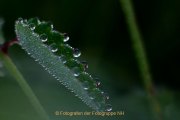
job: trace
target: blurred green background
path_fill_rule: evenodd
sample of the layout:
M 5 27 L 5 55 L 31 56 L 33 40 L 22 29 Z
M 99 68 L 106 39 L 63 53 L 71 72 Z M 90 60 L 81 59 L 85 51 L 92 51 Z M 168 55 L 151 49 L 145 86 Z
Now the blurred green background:
M 5 38 L 8 40 L 15 38 L 14 27 L 14 22 L 20 17 L 25 18 L 38 17 L 42 20 L 52 21 L 54 28 L 61 32 L 65 32 L 69 34 L 70 38 L 69 44 L 74 47 L 80 49 L 82 53 L 81 59 L 87 61 L 89 65 L 88 71 L 95 76 L 99 76 L 102 84 L 102 88 L 109 93 L 111 103 L 113 107 L 113 111 L 118 111 L 125 110 L 125 116 L 113 117 L 78 116 L 74 117 L 56 116 L 54 114 L 55 110 L 72 111 L 91 111 L 91 109 L 89 108 L 53 78 L 45 71 L 17 45 L 10 48 L 9 55 L 27 80 L 47 112 L 53 120 L 65 119 L 76 120 L 80 119 L 97 120 L 101 119 L 114 120 L 118 119 L 127 120 L 149 120 L 153 119 L 150 110 L 140 75 L 129 35 L 123 13 L 118 0 L 45 0 L 41 1 L 29 0 L 28 1 L 22 0 L 0 0 L 0 17 L 4 18 L 5 22 L 3 29 Z M 180 0 L 153 0 L 149 1 L 139 0 L 132 0 L 137 19 L 144 41 L 153 78 L 157 91 L 157 96 L 160 102 L 165 120 L 180 120 L 180 105 L 179 82 L 180 78 L 179 74 L 180 60 L 180 38 L 179 34 L 180 28 L 180 6 Z M 5 76 L 0 78 L 0 120 L 40 120 L 37 114 L 14 79 L 10 75 L 5 69 Z

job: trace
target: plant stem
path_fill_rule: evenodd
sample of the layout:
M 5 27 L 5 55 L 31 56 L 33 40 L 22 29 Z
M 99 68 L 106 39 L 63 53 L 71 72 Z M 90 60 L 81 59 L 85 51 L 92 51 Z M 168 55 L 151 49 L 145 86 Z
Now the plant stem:
M 151 103 L 153 108 L 152 108 L 154 112 L 156 119 L 162 119 L 161 113 L 160 106 L 155 96 L 153 82 L 152 84 L 152 79 L 148 63 L 144 47 L 142 40 L 142 38 L 137 24 L 136 21 L 135 15 L 133 11 L 133 7 L 131 1 L 132 0 L 119 0 L 121 4 L 121 6 L 124 12 L 126 21 L 128 26 L 129 32 L 131 35 L 132 44 L 136 57 L 139 67 L 141 74 L 142 79 L 145 87 L 147 91 L 150 102 Z
M 49 120 L 49 118 L 47 114 L 40 103 L 30 87 L 26 81 L 18 70 L 9 57 L 10 56 L 8 56 L 2 52 L 0 50 L 0 58 L 1 58 L 3 63 L 6 68 L 16 80 L 19 85 L 22 89 L 25 94 L 30 101 L 30 102 L 35 109 L 38 114 L 42 117 L 42 120 Z

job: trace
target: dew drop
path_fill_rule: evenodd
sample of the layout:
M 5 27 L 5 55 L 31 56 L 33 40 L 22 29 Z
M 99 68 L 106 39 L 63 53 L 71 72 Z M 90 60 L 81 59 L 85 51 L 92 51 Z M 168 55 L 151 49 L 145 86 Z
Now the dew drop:
M 31 24 L 30 22 L 29 27 L 31 30 L 35 30 L 35 26 L 32 22 Z
M 50 45 L 50 48 L 53 53 L 57 52 L 58 50 L 57 45 L 53 43 L 53 44 Z
M 25 24 L 27 24 L 28 23 L 26 18 L 23 22 Z
M 73 52 L 73 56 L 75 57 L 79 57 L 81 54 L 80 50 L 76 48 L 75 48 Z
M 52 23 L 50 26 L 51 26 L 51 29 L 55 28 L 54 27 Z
M 112 105 L 108 104 L 105 106 L 106 111 L 112 111 Z
M 96 98 L 94 96 L 90 96 L 90 99 L 93 100 Z
M 79 67 L 75 67 L 73 68 L 72 69 L 73 73 L 75 77 L 79 76 L 81 71 L 80 72 L 80 68 Z
M 39 59 L 35 59 L 35 61 L 39 61 Z
M 51 52 L 57 52 L 59 50 L 56 48 L 51 50 L 53 51 Z
M 36 33 L 34 32 L 32 32 L 32 35 L 36 36 Z
M 88 70 L 88 63 L 85 61 L 80 62 L 83 64 L 84 70 L 84 72 L 87 68 Z
M 89 85 L 88 81 L 85 81 L 83 82 L 84 90 L 88 90 L 89 89 Z
M 48 39 L 46 38 L 48 38 L 46 34 L 42 34 L 41 33 L 40 38 L 42 42 L 46 42 Z
M 18 22 L 23 23 L 23 18 L 18 18 Z
M 65 33 L 63 34 L 64 38 L 63 41 L 66 42 L 69 40 L 69 37 L 67 33 Z
M 96 87 L 99 87 L 101 85 L 101 81 L 100 83 L 99 78 L 95 78 L 96 83 Z
M 39 37 L 39 35 L 35 33 L 34 36 Z
M 109 100 L 110 97 L 109 96 L 106 92 L 102 92 L 103 97 L 104 95 L 105 100 Z
M 58 58 L 65 64 L 67 62 L 66 57 L 63 55 L 62 55 Z

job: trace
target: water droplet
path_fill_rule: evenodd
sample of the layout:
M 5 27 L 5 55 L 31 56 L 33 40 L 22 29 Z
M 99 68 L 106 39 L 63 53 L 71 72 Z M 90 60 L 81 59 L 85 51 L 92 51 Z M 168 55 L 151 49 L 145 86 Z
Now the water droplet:
M 23 18 L 18 18 L 18 22 L 23 23 Z
M 65 33 L 63 34 L 64 38 L 63 41 L 66 42 L 69 40 L 69 37 L 67 33 Z
M 105 92 L 101 92 L 105 99 L 105 100 L 109 100 L 109 95 Z
M 75 48 L 73 52 L 73 56 L 75 57 L 79 57 L 81 54 L 80 50 L 76 48 Z
M 39 61 L 39 59 L 35 59 L 35 61 Z
M 57 45 L 54 43 L 50 45 L 50 48 L 53 53 L 58 51 Z
M 66 57 L 63 55 L 62 55 L 58 58 L 65 64 L 67 62 Z
M 94 97 L 90 96 L 90 99 L 93 99 L 91 100 L 96 99 Z
M 88 70 L 88 63 L 85 61 L 80 62 L 83 64 L 84 70 L 84 72 L 87 68 Z
M 51 29 L 55 28 L 54 27 L 52 23 L 50 26 L 51 26 Z
M 88 90 L 89 89 L 89 85 L 88 81 L 85 81 L 83 82 L 84 90 Z
M 99 78 L 95 78 L 96 83 L 96 87 L 99 87 L 101 83 L 99 80 Z
M 75 67 L 73 68 L 72 69 L 73 73 L 75 77 L 79 76 L 81 71 L 80 72 L 80 68 L 79 67 Z
M 36 36 L 36 33 L 34 32 L 32 32 L 32 35 Z
M 40 36 L 36 33 L 35 32 L 34 36 L 38 37 Z
M 42 34 L 41 33 L 40 38 L 42 42 L 46 42 L 48 39 L 46 38 L 48 38 L 46 34 Z
M 26 19 L 22 22 L 25 24 L 27 24 L 27 19 Z
M 32 23 L 30 23 L 29 26 L 30 29 L 33 30 L 35 29 L 35 25 Z
M 109 104 L 107 104 L 105 108 L 107 112 L 108 111 L 112 111 L 112 106 Z

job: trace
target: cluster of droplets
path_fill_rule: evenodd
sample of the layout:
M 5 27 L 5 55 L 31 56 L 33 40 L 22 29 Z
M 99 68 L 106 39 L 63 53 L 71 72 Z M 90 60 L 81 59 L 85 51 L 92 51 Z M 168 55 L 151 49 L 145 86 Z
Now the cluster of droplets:
M 71 70 L 74 76 L 75 77 L 81 82 L 84 89 L 90 97 L 91 101 L 92 99 L 98 107 L 97 111 L 110 111 L 112 110 L 112 106 L 108 103 L 109 98 L 108 94 L 100 90 L 101 83 L 98 77 L 93 78 L 90 74 L 89 74 L 85 71 L 88 69 L 88 65 L 86 61 L 78 62 L 80 61 L 76 60 L 81 54 L 80 50 L 76 48 L 73 48 L 67 44 L 65 43 L 70 39 L 67 33 L 60 33 L 57 31 L 53 30 L 53 25 L 50 23 L 44 22 L 40 22 L 38 18 L 34 18 L 27 20 L 23 20 L 21 17 L 17 22 L 22 24 L 24 26 L 28 26 L 31 31 L 32 29 L 32 34 L 40 39 L 43 44 L 54 54 L 58 56 L 57 58 Z M 59 80 L 59 79 L 56 75 L 51 72 L 53 71 L 49 71 L 47 67 L 42 64 L 41 64 L 47 71 L 64 85 L 67 86 L 67 84 Z M 81 96 L 77 96 L 84 101 L 87 105 L 88 103 L 87 102 L 83 100 Z M 38 61 L 38 59 L 35 60 Z

